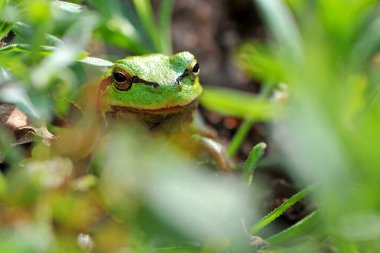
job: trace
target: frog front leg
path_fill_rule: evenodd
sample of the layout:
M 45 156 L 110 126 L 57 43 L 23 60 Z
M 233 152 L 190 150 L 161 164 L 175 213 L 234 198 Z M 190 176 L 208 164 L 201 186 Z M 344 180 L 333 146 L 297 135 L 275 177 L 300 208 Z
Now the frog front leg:
M 228 171 L 234 169 L 235 165 L 232 160 L 228 157 L 224 146 L 217 140 L 218 136 L 215 130 L 211 128 L 206 125 L 198 110 L 193 111 L 193 120 L 190 126 L 192 133 L 193 131 L 193 136 L 200 145 L 200 149 L 210 155 L 213 160 L 218 168 Z
M 211 138 L 199 135 L 195 135 L 197 136 L 194 136 L 200 144 L 201 145 L 201 149 L 205 151 L 212 157 L 215 162 L 217 167 L 222 170 L 229 171 L 230 171 L 235 168 L 234 164 L 231 159 L 227 156 L 226 151 L 223 145 L 217 141 Z

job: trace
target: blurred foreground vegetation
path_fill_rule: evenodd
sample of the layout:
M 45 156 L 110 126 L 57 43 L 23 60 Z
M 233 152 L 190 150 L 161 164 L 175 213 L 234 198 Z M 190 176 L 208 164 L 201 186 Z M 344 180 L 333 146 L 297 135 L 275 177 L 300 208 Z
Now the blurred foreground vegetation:
M 377 150 L 380 140 L 379 58 L 377 54 L 380 43 L 380 9 L 376 0 L 324 0 L 304 1 L 255 0 L 271 34 L 265 42 L 248 42 L 236 49 L 236 63 L 248 74 L 263 83 L 262 94 L 255 95 L 207 86 L 201 100 L 202 105 L 219 113 L 246 119 L 229 146 L 228 152 L 232 157 L 253 122 L 265 121 L 271 128 L 271 145 L 279 147 L 280 152 L 267 154 L 266 162 L 278 161 L 293 178 L 296 185 L 304 189 L 267 216 L 260 209 L 259 196 L 263 190 L 252 175 L 265 149 L 263 142 L 253 148 L 245 164 L 238 164 L 244 177 L 211 171 L 192 161 L 170 146 L 167 139 L 151 139 L 145 129 L 133 124 L 112 126 L 109 134 L 100 143 L 96 143 L 95 110 L 91 106 L 97 81 L 110 61 L 124 57 L 106 50 L 111 47 L 123 49 L 132 54 L 141 54 L 154 52 L 171 53 L 170 34 L 170 18 L 174 1 L 162 0 L 155 15 L 149 0 L 137 0 L 124 3 L 114 0 L 88 0 L 85 7 L 58 1 L 28 0 L 0 0 L 0 37 L 3 41 L 0 50 L 0 100 L 4 103 L 13 103 L 28 114 L 34 125 L 43 128 L 44 124 L 62 141 L 48 148 L 37 137 L 30 156 L 24 156 L 21 145 L 17 145 L 5 130 L 1 131 L 1 160 L 10 167 L 7 173 L 0 174 L 0 252 L 254 252 L 258 249 L 267 252 L 380 252 L 380 200 L 378 190 L 380 157 Z M 315 210 L 292 227 L 278 233 L 271 223 L 283 212 L 308 194 Z M 57 119 L 68 117 L 72 100 L 85 107 L 86 113 L 64 128 L 54 125 Z M 262 236 L 265 242 L 254 236 Z M 97 150 L 89 152 L 94 145 Z

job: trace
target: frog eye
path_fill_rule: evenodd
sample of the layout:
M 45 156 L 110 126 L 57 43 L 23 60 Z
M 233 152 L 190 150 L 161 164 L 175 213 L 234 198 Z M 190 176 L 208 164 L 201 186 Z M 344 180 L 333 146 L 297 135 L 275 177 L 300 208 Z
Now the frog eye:
M 125 91 L 131 88 L 132 84 L 132 76 L 125 72 L 119 70 L 115 70 L 112 75 L 112 76 L 114 80 L 114 85 L 118 90 Z
M 113 75 L 114 80 L 119 83 L 121 83 L 127 81 L 127 78 L 123 73 L 119 72 L 115 72 Z
M 193 74 L 194 73 L 198 73 L 200 69 L 199 64 L 200 63 L 195 63 L 192 69 Z

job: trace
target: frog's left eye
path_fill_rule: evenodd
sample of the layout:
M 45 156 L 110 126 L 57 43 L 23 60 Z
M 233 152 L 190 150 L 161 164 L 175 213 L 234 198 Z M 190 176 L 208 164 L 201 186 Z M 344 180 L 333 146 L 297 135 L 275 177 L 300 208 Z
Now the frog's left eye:
M 196 74 L 197 73 L 198 73 L 200 69 L 199 64 L 200 63 L 195 63 L 193 67 L 192 68 L 192 72 Z

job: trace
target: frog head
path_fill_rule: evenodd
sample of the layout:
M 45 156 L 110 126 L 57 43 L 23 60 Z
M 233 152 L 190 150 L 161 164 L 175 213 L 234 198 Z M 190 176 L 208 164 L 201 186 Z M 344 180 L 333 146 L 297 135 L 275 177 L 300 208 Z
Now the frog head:
M 139 111 L 140 113 L 144 111 L 153 112 L 167 111 L 172 109 L 185 107 L 195 101 L 202 92 L 202 87 L 199 82 L 199 65 L 192 54 L 188 52 L 182 52 L 169 56 L 158 54 L 154 54 L 142 56 L 132 56 L 116 61 L 114 65 L 107 71 L 100 85 L 98 98 L 99 102 L 100 111 L 104 114 L 114 108 L 123 108 L 130 111 Z

